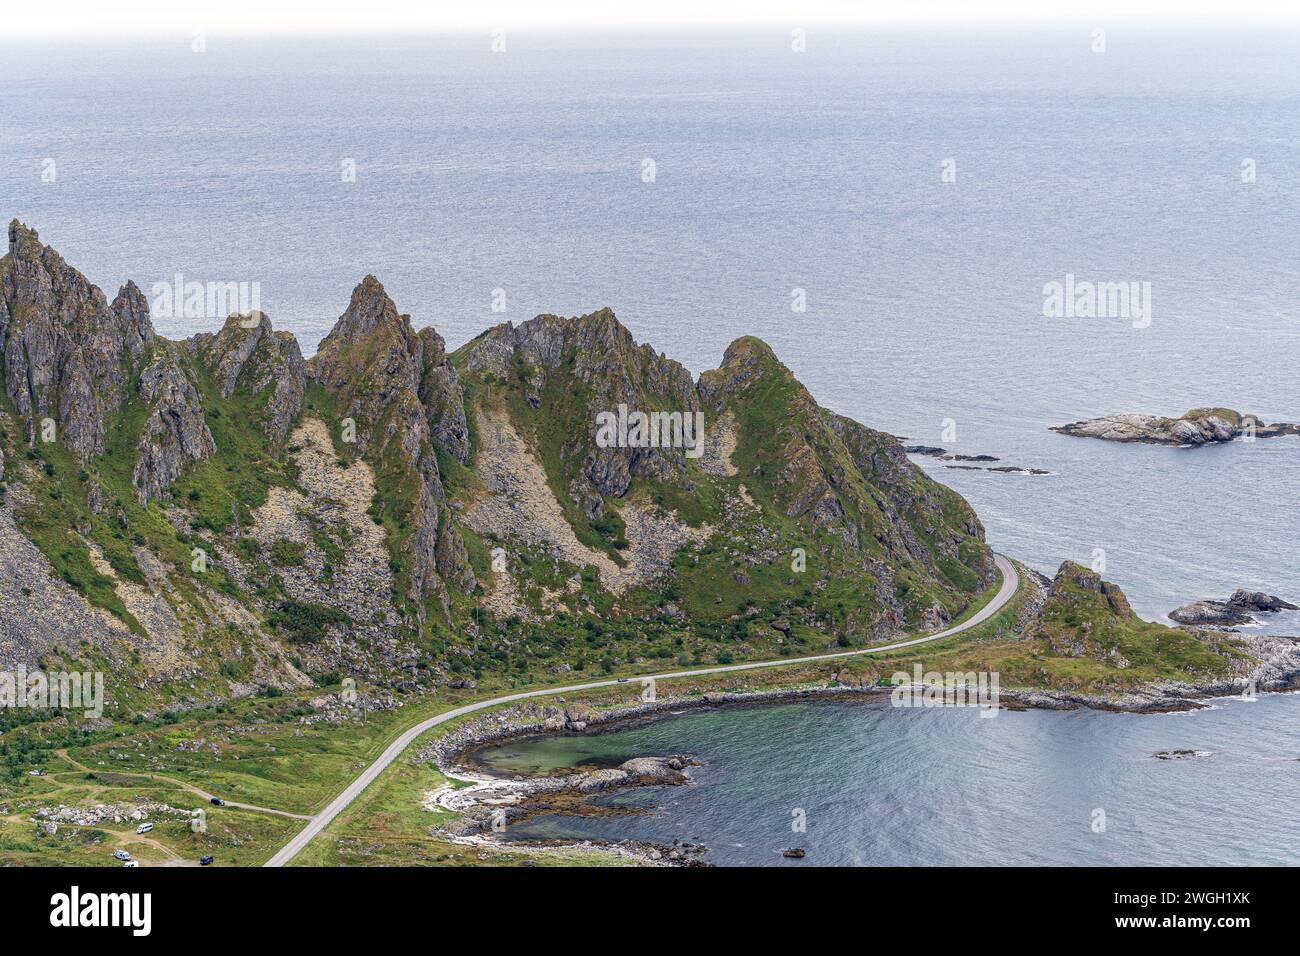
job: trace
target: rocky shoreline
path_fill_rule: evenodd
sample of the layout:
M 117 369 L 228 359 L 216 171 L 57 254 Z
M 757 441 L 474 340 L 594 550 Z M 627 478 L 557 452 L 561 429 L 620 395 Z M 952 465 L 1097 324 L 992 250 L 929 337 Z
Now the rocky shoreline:
M 699 761 L 683 754 L 664 757 L 636 757 L 617 767 L 527 778 L 456 774 L 455 779 L 470 786 L 458 787 L 451 783 L 427 794 L 422 806 L 431 810 L 443 809 L 458 813 L 454 819 L 435 831 L 442 838 L 483 848 L 502 846 L 498 836 L 509 826 L 538 815 L 562 813 L 585 816 L 620 815 L 642 812 L 639 808 L 612 808 L 593 803 L 594 798 L 642 787 L 684 786 L 692 782 L 686 768 L 699 765 Z M 672 866 L 702 866 L 707 847 L 675 840 L 672 846 L 643 841 L 585 841 L 576 844 L 559 841 L 528 841 L 529 847 L 610 850 L 641 863 Z
M 832 682 L 822 685 L 761 690 L 716 691 L 657 699 L 600 710 L 583 703 L 555 705 L 531 701 L 478 716 L 426 745 L 415 755 L 418 760 L 435 762 L 441 771 L 454 776 L 474 772 L 465 761 L 475 749 L 509 740 L 554 733 L 583 733 L 599 728 L 606 731 L 635 723 L 672 716 L 686 710 L 740 704 L 786 703 L 811 700 L 860 699 L 888 695 L 893 687 L 856 682 L 832 674 Z M 1300 638 L 1235 633 L 1234 638 L 1245 644 L 1244 651 L 1261 662 L 1249 672 L 1201 684 L 1173 681 L 1159 682 L 1113 695 L 1098 695 L 1065 690 L 1001 689 L 1000 705 L 1011 710 L 1037 709 L 1070 710 L 1082 707 L 1116 713 L 1162 713 L 1195 709 L 1212 698 L 1236 696 L 1253 689 L 1260 692 L 1285 692 L 1300 689 Z
M 546 812 L 585 813 L 608 812 L 592 806 L 590 797 L 636 787 L 690 785 L 689 768 L 695 760 L 686 755 L 633 758 L 618 768 L 530 778 L 492 776 L 473 764 L 473 752 L 492 744 L 550 734 L 605 732 L 706 707 L 831 700 L 863 700 L 884 697 L 895 688 L 832 677 L 826 685 L 746 691 L 713 691 L 598 710 L 585 703 L 558 701 L 556 705 L 530 701 L 476 717 L 419 749 L 414 760 L 434 763 L 445 776 L 470 786 L 457 788 L 450 785 L 426 795 L 425 808 L 452 810 L 462 815 L 455 824 L 433 829 L 440 837 L 486 848 L 593 849 L 652 865 L 708 865 L 701 860 L 706 849 L 697 845 L 665 846 L 637 841 L 550 841 L 509 845 L 497 835 L 512 823 Z M 1167 681 L 1113 695 L 1099 695 L 1060 690 L 1001 690 L 999 706 L 1009 710 L 1072 710 L 1087 708 L 1115 713 L 1156 714 L 1197 710 L 1215 699 L 1259 692 L 1288 692 L 1300 690 L 1300 639 L 1238 634 L 1248 654 L 1260 661 L 1250 672 L 1204 684 Z

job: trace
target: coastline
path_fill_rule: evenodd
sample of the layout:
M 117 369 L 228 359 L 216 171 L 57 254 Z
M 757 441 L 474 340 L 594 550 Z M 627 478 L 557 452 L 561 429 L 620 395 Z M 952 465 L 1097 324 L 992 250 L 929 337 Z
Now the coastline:
M 895 691 L 893 686 L 830 683 L 812 686 L 708 691 L 599 709 L 580 701 L 547 704 L 531 701 L 482 714 L 430 742 L 413 755 L 416 761 L 432 761 L 452 783 L 426 794 L 425 808 L 455 811 L 461 823 L 438 828 L 443 837 L 488 850 L 535 847 L 539 852 L 577 850 L 609 852 L 636 864 L 663 866 L 706 866 L 704 846 L 669 847 L 635 840 L 510 842 L 498 836 L 513 822 L 558 809 L 551 803 L 557 793 L 565 795 L 567 810 L 586 813 L 590 796 L 628 791 L 640 786 L 689 785 L 689 757 L 638 757 L 631 761 L 682 761 L 683 780 L 668 780 L 655 776 L 587 787 L 587 780 L 610 771 L 531 777 L 493 775 L 473 761 L 475 751 L 508 741 L 564 734 L 610 733 L 629 726 L 662 720 L 701 708 L 757 706 L 805 701 L 874 701 Z M 1117 714 L 1153 715 L 1194 711 L 1213 706 L 1212 700 L 1243 696 L 1253 685 L 1256 693 L 1286 693 L 1300 691 L 1300 641 L 1294 641 L 1285 664 L 1275 658 L 1246 675 L 1202 685 L 1167 682 L 1112 696 L 1055 690 L 1014 689 L 1001 691 L 998 707 L 1010 710 L 1075 710 L 1083 708 Z M 1260 638 L 1276 646 L 1277 638 Z
M 443 773 L 465 773 L 464 758 L 475 749 L 513 739 L 562 733 L 581 734 L 596 726 L 606 731 L 634 723 L 671 717 L 675 711 L 739 704 L 785 703 L 804 700 L 869 699 L 889 694 L 895 687 L 844 683 L 746 690 L 708 691 L 602 709 L 578 701 L 560 706 L 530 701 L 478 716 L 434 740 L 416 753 L 417 760 L 433 760 Z M 1252 677 L 1239 676 L 1202 685 L 1173 682 L 1159 683 L 1113 696 L 1068 691 L 1015 688 L 1001 691 L 999 705 L 1009 710 L 1043 709 L 1070 710 L 1085 708 L 1112 713 L 1157 714 L 1200 709 L 1213 699 L 1239 696 L 1251 687 Z M 1257 693 L 1300 691 L 1300 638 L 1296 644 L 1290 667 L 1275 668 L 1274 676 L 1255 679 Z M 1273 643 L 1286 638 L 1259 638 Z

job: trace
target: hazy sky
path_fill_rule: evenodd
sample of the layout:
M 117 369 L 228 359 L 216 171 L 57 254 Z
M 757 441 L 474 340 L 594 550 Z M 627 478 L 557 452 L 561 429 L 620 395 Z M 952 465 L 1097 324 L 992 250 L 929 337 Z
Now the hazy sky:
M 1222 20 L 1243 25 L 1262 19 L 1300 19 L 1300 6 L 1293 0 L 952 0 L 710 0 L 654 0 L 619 4 L 610 0 L 489 0 L 455 4 L 438 0 L 178 0 L 60 0 L 55 4 L 9 4 L 0 26 L 0 38 L 36 36 L 117 36 L 210 33 L 285 33 L 464 31 L 498 28 L 602 29 L 689 26 L 720 28 L 763 25 L 800 26 L 824 22 L 915 24 L 1060 20 L 1101 26 L 1122 20 Z

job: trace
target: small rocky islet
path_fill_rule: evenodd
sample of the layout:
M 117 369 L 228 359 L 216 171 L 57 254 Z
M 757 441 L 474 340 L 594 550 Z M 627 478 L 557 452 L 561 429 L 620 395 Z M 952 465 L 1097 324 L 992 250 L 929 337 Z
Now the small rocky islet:
M 1060 434 L 1120 443 L 1137 443 L 1196 447 L 1230 442 L 1238 438 L 1252 439 L 1300 435 L 1300 424 L 1282 422 L 1269 424 L 1258 417 L 1228 408 L 1194 408 L 1177 418 L 1147 414 L 1128 413 L 1101 417 L 1052 427 L 1051 430 Z

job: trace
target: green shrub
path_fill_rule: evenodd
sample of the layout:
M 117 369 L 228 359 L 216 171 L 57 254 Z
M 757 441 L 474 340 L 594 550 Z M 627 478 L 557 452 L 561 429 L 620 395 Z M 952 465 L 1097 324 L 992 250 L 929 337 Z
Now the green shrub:
M 285 633 L 291 643 L 311 643 L 324 638 L 328 625 L 337 624 L 351 624 L 351 618 L 345 613 L 335 608 L 289 599 L 279 604 L 268 616 L 268 620 L 276 630 Z
M 304 563 L 305 545 L 301 543 L 282 538 L 276 540 L 272 545 L 270 551 L 271 560 L 275 565 L 284 567 L 295 566 L 300 566 Z

